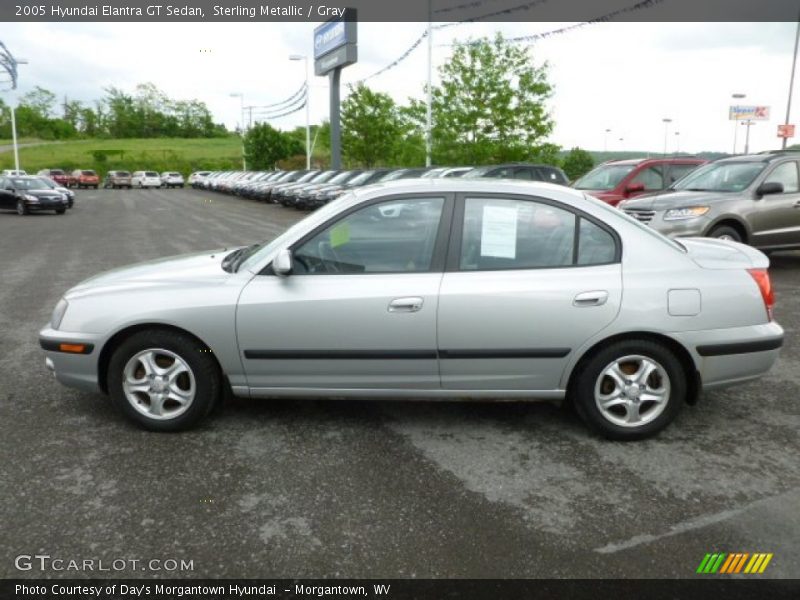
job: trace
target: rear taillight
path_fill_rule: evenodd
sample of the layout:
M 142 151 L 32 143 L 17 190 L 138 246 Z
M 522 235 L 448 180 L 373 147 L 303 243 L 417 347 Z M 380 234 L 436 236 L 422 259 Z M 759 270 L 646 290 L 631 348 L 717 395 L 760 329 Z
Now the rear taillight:
M 761 293 L 770 322 L 773 320 L 774 294 L 768 272 L 766 269 L 747 269 L 748 272 L 753 278 L 757 284 Z

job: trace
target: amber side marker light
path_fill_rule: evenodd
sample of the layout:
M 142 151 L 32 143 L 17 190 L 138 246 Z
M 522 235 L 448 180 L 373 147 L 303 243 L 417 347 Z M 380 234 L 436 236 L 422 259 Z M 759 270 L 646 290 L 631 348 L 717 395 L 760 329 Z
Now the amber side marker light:
M 86 346 L 83 344 L 76 344 L 60 343 L 59 346 L 59 351 L 69 353 L 74 353 L 81 354 L 86 351 Z

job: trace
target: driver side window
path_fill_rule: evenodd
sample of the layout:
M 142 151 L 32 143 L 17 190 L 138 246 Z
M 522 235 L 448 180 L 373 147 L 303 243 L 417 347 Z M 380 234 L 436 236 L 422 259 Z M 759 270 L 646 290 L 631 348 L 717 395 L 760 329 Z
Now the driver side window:
M 296 274 L 375 273 L 424 272 L 431 270 L 434 249 L 444 204 L 444 198 L 414 198 L 393 200 L 374 204 L 363 207 L 330 225 L 295 249 L 293 253 Z
M 765 179 L 765 183 L 781 183 L 784 189 L 784 193 L 796 193 L 800 188 L 798 177 L 797 163 L 793 161 L 782 164 L 776 167 Z

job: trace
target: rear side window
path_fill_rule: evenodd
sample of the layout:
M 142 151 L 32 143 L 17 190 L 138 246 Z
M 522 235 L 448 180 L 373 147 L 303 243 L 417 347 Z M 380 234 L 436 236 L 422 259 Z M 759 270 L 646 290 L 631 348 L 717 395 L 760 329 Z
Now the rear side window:
M 97 174 L 92 170 L 83 170 L 82 173 L 83 175 L 88 176 L 93 176 Z
M 523 200 L 495 198 L 468 198 L 465 202 L 464 218 L 459 266 L 461 270 L 490 270 L 523 269 L 596 265 L 616 262 L 618 255 L 617 241 L 609 232 L 590 221 L 568 210 L 542 202 Z
M 146 171 L 145 176 L 150 177 L 157 177 L 159 176 L 157 172 L 147 172 Z

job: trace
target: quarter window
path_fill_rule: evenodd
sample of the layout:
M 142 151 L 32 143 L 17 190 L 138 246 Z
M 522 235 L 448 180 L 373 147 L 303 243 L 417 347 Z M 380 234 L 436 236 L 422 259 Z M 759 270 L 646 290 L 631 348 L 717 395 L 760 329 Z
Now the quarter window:
M 784 193 L 796 193 L 800 188 L 798 178 L 797 163 L 792 161 L 781 164 L 774 169 L 771 174 L 767 176 L 765 183 L 783 183 Z
M 294 252 L 295 271 L 299 274 L 424 272 L 430 270 L 444 203 L 442 198 L 414 198 L 377 203 L 362 208 L 337 221 L 296 248 Z

